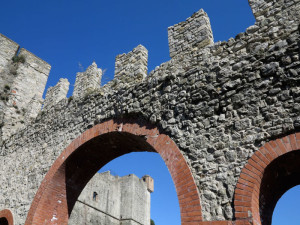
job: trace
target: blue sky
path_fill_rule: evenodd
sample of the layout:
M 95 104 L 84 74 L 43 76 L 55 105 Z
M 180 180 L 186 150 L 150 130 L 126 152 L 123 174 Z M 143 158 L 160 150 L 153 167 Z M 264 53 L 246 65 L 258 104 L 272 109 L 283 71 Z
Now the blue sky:
M 55 85 L 61 77 L 68 78 L 71 84 L 68 96 L 72 95 L 72 91 L 75 81 L 76 73 L 85 69 L 95 60 L 99 67 L 107 70 L 102 83 L 105 83 L 113 78 L 114 70 L 114 63 L 116 55 L 128 52 L 141 43 L 149 50 L 149 71 L 169 59 L 167 28 L 184 20 L 195 12 L 202 8 L 207 12 L 210 18 L 215 41 L 224 41 L 246 30 L 249 26 L 254 24 L 254 19 L 247 0 L 157 0 L 146 1 L 128 0 L 113 0 L 109 1 L 97 0 L 53 0 L 49 1 L 33 0 L 1 1 L 0 16 L 0 32 L 51 64 L 52 68 L 48 80 L 47 87 Z M 160 157 L 156 154 L 150 153 L 146 155 L 142 153 L 135 155 L 127 155 L 112 162 L 103 169 L 109 169 L 121 176 L 134 173 L 141 177 L 145 174 L 153 176 L 155 180 L 155 191 L 152 195 L 153 205 L 152 218 L 156 221 L 156 225 L 174 224 L 180 224 L 178 203 L 170 175 Z M 288 201 L 282 208 L 297 207 Z M 293 195 L 300 196 L 299 186 Z M 275 225 L 285 224 L 280 222 Z M 291 215 L 284 218 L 291 218 Z
M 149 50 L 149 71 L 169 59 L 167 32 L 167 28 L 186 19 L 202 7 L 210 17 L 215 41 L 226 40 L 245 30 L 249 26 L 255 23 L 247 0 L 205 0 L 155 0 L 149 1 L 125 0 L 113 0 L 109 1 L 97 0 L 53 0 L 49 1 L 31 0 L 25 1 L 15 0 L 13 1 L 2 1 L 0 11 L 0 32 L 51 64 L 52 68 L 48 81 L 47 87 L 55 85 L 62 76 L 69 79 L 71 85 L 75 83 L 76 73 L 82 70 L 78 63 L 85 69 L 95 60 L 99 67 L 107 70 L 103 79 L 104 83 L 113 78 L 114 70 L 114 64 L 116 55 L 128 52 L 141 43 Z M 70 90 L 69 95 L 73 94 Z

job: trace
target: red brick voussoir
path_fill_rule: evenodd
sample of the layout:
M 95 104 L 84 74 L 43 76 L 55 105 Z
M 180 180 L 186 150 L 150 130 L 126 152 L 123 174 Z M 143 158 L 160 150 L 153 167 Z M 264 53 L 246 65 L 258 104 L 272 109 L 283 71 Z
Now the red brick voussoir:
M 9 209 L 5 209 L 1 211 L 0 212 L 0 219 L 1 219 L 5 218 L 7 221 L 8 225 L 14 225 L 14 222 L 12 213 Z
M 253 155 L 248 161 L 242 170 L 236 187 L 235 194 L 235 199 L 234 203 L 235 211 L 235 216 L 237 220 L 244 221 L 248 221 L 252 223 L 250 224 L 258 225 L 262 224 L 261 220 L 259 200 L 261 189 L 262 180 L 265 173 L 267 167 L 275 160 L 282 156 L 284 156 L 293 151 L 300 150 L 300 132 L 299 132 L 269 142 L 265 144 L 257 151 Z

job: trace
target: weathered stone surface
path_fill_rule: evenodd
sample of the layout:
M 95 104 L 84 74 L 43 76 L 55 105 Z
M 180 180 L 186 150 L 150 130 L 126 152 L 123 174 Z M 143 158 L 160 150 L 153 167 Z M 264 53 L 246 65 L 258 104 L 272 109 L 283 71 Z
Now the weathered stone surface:
M 37 116 L 35 120 L 13 135 L 5 130 L 12 128 L 11 121 L 19 121 L 23 118 L 17 116 L 6 119 L 0 114 L 3 123 L 2 134 L 3 141 L 0 148 L 0 177 L 2 194 L 0 198 L 0 208 L 10 208 L 14 213 L 16 224 L 23 224 L 33 198 L 45 174 L 64 148 L 83 132 L 95 124 L 113 118 L 125 117 L 142 118 L 160 127 L 163 132 L 171 137 L 180 149 L 190 167 L 201 196 L 202 214 L 204 220 L 233 220 L 233 202 L 235 186 L 241 170 L 247 161 L 260 146 L 267 141 L 299 130 L 300 76 L 299 48 L 300 38 L 299 31 L 300 9 L 298 0 L 285 1 L 279 0 L 266 1 L 262 0 L 249 1 L 257 20 L 254 26 L 226 42 L 217 43 L 201 48 L 190 48 L 186 52 L 175 48 L 169 51 L 174 53 L 171 60 L 162 64 L 149 73 L 147 77 L 136 82 L 125 82 L 118 76 L 98 91 L 89 93 L 85 98 L 75 98 L 69 101 L 64 99 Z M 8 107 L 6 102 L 1 102 L 0 107 L 2 115 L 16 115 L 13 107 Z M 187 34 L 185 38 L 193 42 L 194 38 Z M 186 24 L 193 24 L 192 16 Z M 1 70 L 8 71 L 7 67 Z
M 98 172 L 89 182 L 81 193 L 72 211 L 69 221 L 69 225 L 82 224 L 86 224 L 95 225 L 99 224 L 112 225 L 120 225 L 125 223 L 134 224 L 149 225 L 150 221 L 150 193 L 148 190 L 147 183 L 142 179 L 140 179 L 133 174 L 127 176 L 121 177 L 111 175 L 109 171 L 99 174 Z

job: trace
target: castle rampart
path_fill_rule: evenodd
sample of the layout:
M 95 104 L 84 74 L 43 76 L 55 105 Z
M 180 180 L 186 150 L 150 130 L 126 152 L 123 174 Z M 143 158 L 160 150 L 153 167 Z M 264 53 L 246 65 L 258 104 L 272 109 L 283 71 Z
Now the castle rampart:
M 265 149 L 273 153 L 274 157 L 280 156 L 282 145 L 290 145 L 286 149 L 300 150 L 299 139 L 300 120 L 299 49 L 300 37 L 299 20 L 300 4 L 298 0 L 284 1 L 258 1 L 249 1 L 257 20 L 255 24 L 243 32 L 225 42 L 220 42 L 197 48 L 176 52 L 170 61 L 164 63 L 143 79 L 125 85 L 117 77 L 98 91 L 90 92 L 83 98 L 74 97 L 70 102 L 64 98 L 43 113 L 39 114 L 34 122 L 30 123 L 13 135 L 7 133 L 0 147 L 0 171 L 4 171 L 0 176 L 1 187 L 4 194 L 0 196 L 0 209 L 11 209 L 17 225 L 25 223 L 26 218 L 33 219 L 43 217 L 35 207 L 40 210 L 38 201 L 33 207 L 31 204 L 47 172 L 56 160 L 64 162 L 61 154 L 64 150 L 80 148 L 76 143 L 85 143 L 87 133 L 93 138 L 99 134 L 98 144 L 110 146 L 108 153 L 101 148 L 96 148 L 94 157 L 110 159 L 121 149 L 116 147 L 106 140 L 116 142 L 125 139 L 124 143 L 133 143 L 130 147 L 147 139 L 154 146 L 168 146 L 174 142 L 185 160 L 177 164 L 177 159 L 166 161 L 170 168 L 179 168 L 183 165 L 187 165 L 191 174 L 190 182 L 198 188 L 194 195 L 201 203 L 194 212 L 186 212 L 189 201 L 184 198 L 185 194 L 180 187 L 176 187 L 182 210 L 181 219 L 183 224 L 195 223 L 204 225 L 206 221 L 226 221 L 231 225 L 241 220 L 247 224 L 266 224 L 259 218 L 259 208 L 249 199 L 259 199 L 259 184 L 244 175 L 245 174 L 262 177 L 265 167 L 259 166 L 262 162 L 255 154 L 267 154 Z M 112 128 L 105 121 L 116 121 L 127 117 L 135 129 L 122 131 L 122 124 L 114 123 L 114 130 L 110 130 L 111 140 L 101 133 L 89 133 L 98 125 L 104 127 L 103 132 Z M 137 132 L 150 125 L 140 125 L 152 123 L 159 135 L 164 135 L 172 140 L 164 143 L 157 133 L 146 134 Z M 252 198 L 248 187 L 255 187 L 255 196 Z M 27 216 L 31 205 L 35 214 Z M 84 171 L 85 167 L 74 167 L 78 171 Z M 141 135 L 131 136 L 125 136 L 135 132 Z M 257 165 L 253 162 L 252 156 L 256 157 Z M 139 147 L 149 150 L 146 144 Z M 255 221 L 252 212 L 256 212 Z M 83 96 L 82 92 L 78 91 L 78 95 Z M 194 218 L 192 213 L 199 213 Z M 129 76 L 135 74 L 130 70 Z

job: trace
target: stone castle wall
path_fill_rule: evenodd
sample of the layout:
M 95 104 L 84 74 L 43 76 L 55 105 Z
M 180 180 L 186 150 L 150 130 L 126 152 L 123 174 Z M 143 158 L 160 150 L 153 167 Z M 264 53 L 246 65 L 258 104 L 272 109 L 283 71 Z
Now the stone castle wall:
M 113 225 L 150 225 L 150 193 L 147 187 L 147 183 L 137 177 L 133 174 L 127 176 L 121 177 L 111 175 L 109 171 L 101 174 L 98 173 L 92 178 L 81 193 L 72 211 L 69 221 L 69 225 L 82 224 L 89 224 L 94 225 L 98 224 Z
M 243 32 L 225 42 L 211 43 L 212 39 L 208 23 L 204 26 L 208 36 L 204 36 L 210 45 L 184 49 L 180 46 L 193 46 L 193 41 L 185 36 L 170 32 L 170 46 L 175 46 L 171 59 L 149 73 L 147 77 L 133 81 L 125 78 L 135 73 L 120 75 L 103 87 L 91 92 L 83 98 L 63 99 L 49 107 L 45 107 L 33 123 L 28 124 L 24 129 L 11 136 L 7 135 L 6 125 L 1 129 L 6 134 L 0 148 L 0 171 L 5 171 L 0 174 L 1 188 L 4 194 L 0 196 L 0 208 L 12 209 L 17 224 L 23 224 L 34 196 L 43 178 L 57 157 L 75 138 L 96 124 L 109 119 L 125 117 L 141 118 L 156 125 L 177 144 L 189 165 L 201 196 L 202 216 L 205 221 L 222 220 L 234 220 L 233 204 L 235 187 L 242 168 L 263 143 L 288 134 L 297 132 L 300 128 L 300 69 L 299 0 L 286 1 L 282 0 L 248 0 L 256 18 L 256 23 Z M 203 21 L 196 16 L 181 24 L 184 31 L 203 37 L 202 29 L 195 28 L 195 33 L 191 32 L 193 19 Z M 6 63 L 16 50 L 1 47 L 4 51 L 1 63 Z M 13 41 L 5 40 L 8 45 L 14 46 Z M 206 18 L 206 14 L 201 11 L 198 14 Z M 170 29 L 180 30 L 180 25 Z M 145 64 L 141 63 L 142 72 Z M 179 43 L 187 43 L 175 45 L 175 41 Z
M 3 125 L 1 138 L 5 139 L 23 127 L 25 123 L 36 117 L 41 108 L 42 102 L 42 97 L 50 70 L 50 65 L 23 48 L 19 49 L 19 45 L 9 39 L 3 35 L 0 35 L 0 91 L 1 99 L 0 116 L 2 113 L 2 121 Z

